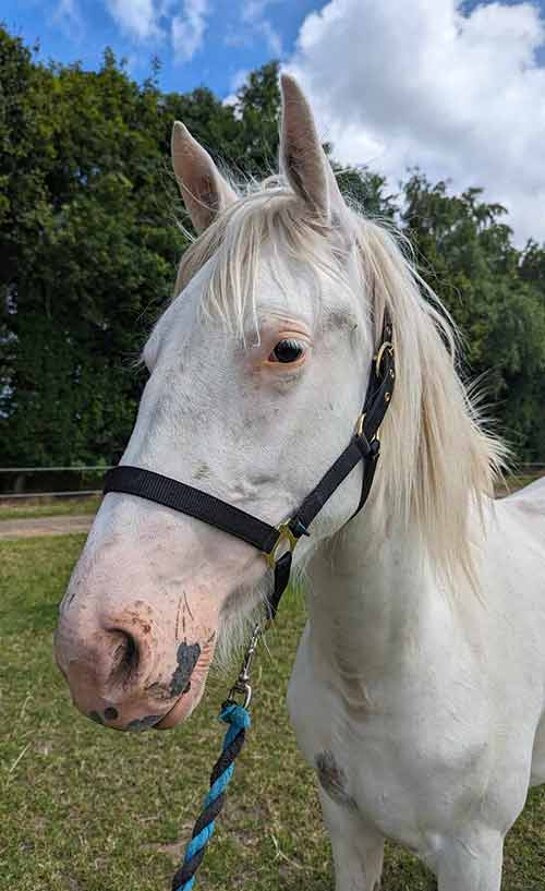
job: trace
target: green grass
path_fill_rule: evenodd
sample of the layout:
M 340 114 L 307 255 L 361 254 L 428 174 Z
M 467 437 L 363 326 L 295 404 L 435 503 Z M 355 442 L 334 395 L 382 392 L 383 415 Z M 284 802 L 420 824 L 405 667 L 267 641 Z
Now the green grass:
M 23 504 L 12 502 L 4 506 L 0 506 L 0 520 L 6 519 L 22 519 L 40 517 L 94 514 L 98 508 L 101 500 L 100 496 L 88 496 L 84 498 L 60 499 L 52 499 L 36 501 L 28 501 Z M 506 480 L 505 484 L 501 484 L 498 488 L 497 495 L 504 495 L 514 491 L 524 486 L 545 474 L 545 470 L 531 474 L 522 474 L 509 476 Z
M 101 496 L 86 496 L 88 497 L 65 499 L 42 499 L 18 504 L 14 500 L 4 506 L 0 504 L 0 520 L 22 519 L 40 517 L 94 514 L 99 507 Z M 509 476 L 504 484 L 499 485 L 497 495 L 503 495 L 512 492 L 535 480 L 541 475 L 545 475 L 544 470 L 530 474 L 522 474 Z
M 52 638 L 56 608 L 83 540 L 82 536 L 73 536 L 0 543 L 0 632 L 1 636 L 0 773 L 0 888 L 9 891 L 168 891 L 176 853 L 189 835 L 223 734 L 215 716 L 228 682 L 212 677 L 204 702 L 187 725 L 173 731 L 129 736 L 104 729 L 81 717 L 70 704 L 67 690 L 52 660 Z M 284 702 L 286 685 L 304 615 L 302 601 L 292 594 L 281 610 L 278 629 L 269 635 L 270 657 L 262 650 L 257 666 L 253 729 L 241 758 L 219 826 L 200 873 L 198 888 L 207 891 L 333 891 L 329 845 L 322 828 L 312 773 L 302 761 L 287 722 Z M 534 791 L 525 811 L 508 840 L 503 891 L 538 891 L 545 883 L 545 794 Z M 433 891 L 435 881 L 413 857 L 388 845 L 383 891 Z
M 46 499 L 18 504 L 13 501 L 6 505 L 0 506 L 0 520 L 20 519 L 55 516 L 68 516 L 90 514 L 94 514 L 97 510 L 100 503 L 100 496 L 87 496 L 82 498 L 60 499 Z

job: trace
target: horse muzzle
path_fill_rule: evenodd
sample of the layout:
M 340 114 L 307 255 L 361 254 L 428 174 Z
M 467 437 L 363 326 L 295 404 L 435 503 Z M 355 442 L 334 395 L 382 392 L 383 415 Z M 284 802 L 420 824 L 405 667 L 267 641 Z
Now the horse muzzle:
M 74 703 L 81 712 L 99 724 L 125 731 L 141 731 L 153 727 L 164 729 L 172 727 L 188 717 L 200 700 L 214 652 L 216 633 L 214 623 L 204 627 L 187 624 L 179 640 L 165 624 L 163 616 L 160 622 L 154 618 L 152 609 L 139 602 L 138 606 L 124 610 L 122 615 L 98 617 L 86 608 L 63 609 L 55 638 L 55 652 L 57 663 L 68 683 Z

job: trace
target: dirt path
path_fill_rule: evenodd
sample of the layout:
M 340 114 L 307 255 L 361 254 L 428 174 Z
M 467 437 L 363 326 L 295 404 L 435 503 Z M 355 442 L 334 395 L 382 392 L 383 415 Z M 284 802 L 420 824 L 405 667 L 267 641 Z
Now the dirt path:
M 93 515 L 75 515 L 73 516 L 58 516 L 0 520 L 0 540 L 14 539 L 48 535 L 58 535 L 88 532 L 93 519 Z

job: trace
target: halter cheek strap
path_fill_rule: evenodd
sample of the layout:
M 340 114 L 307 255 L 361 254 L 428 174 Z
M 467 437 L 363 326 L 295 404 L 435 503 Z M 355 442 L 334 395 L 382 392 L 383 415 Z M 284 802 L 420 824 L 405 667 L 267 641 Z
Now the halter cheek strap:
M 353 517 L 363 508 L 370 492 L 380 451 L 380 443 L 377 434 L 390 403 L 395 381 L 395 364 L 391 321 L 386 315 L 380 345 L 374 358 L 362 411 L 356 422 L 354 433 L 348 445 L 289 520 L 275 527 L 211 495 L 184 483 L 143 468 L 120 464 L 106 473 L 103 493 L 116 492 L 135 495 L 193 517 L 244 541 L 263 553 L 274 572 L 274 589 L 267 602 L 269 619 L 275 617 L 282 594 L 288 585 L 294 548 L 301 537 L 309 534 L 309 526 L 338 487 L 359 463 L 363 462 L 362 488 L 359 503 Z

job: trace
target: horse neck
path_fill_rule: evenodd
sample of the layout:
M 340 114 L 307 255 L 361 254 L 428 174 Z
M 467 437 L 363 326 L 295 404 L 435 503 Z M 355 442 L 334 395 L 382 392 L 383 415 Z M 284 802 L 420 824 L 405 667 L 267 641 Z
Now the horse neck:
M 318 659 L 330 668 L 336 668 L 348 676 L 382 674 L 401 662 L 414 649 L 415 643 L 429 632 L 431 614 L 437 619 L 438 601 L 437 591 L 433 585 L 430 568 L 416 535 L 394 527 L 385 532 L 373 527 L 366 510 L 318 550 L 308 568 L 308 604 L 312 645 Z

